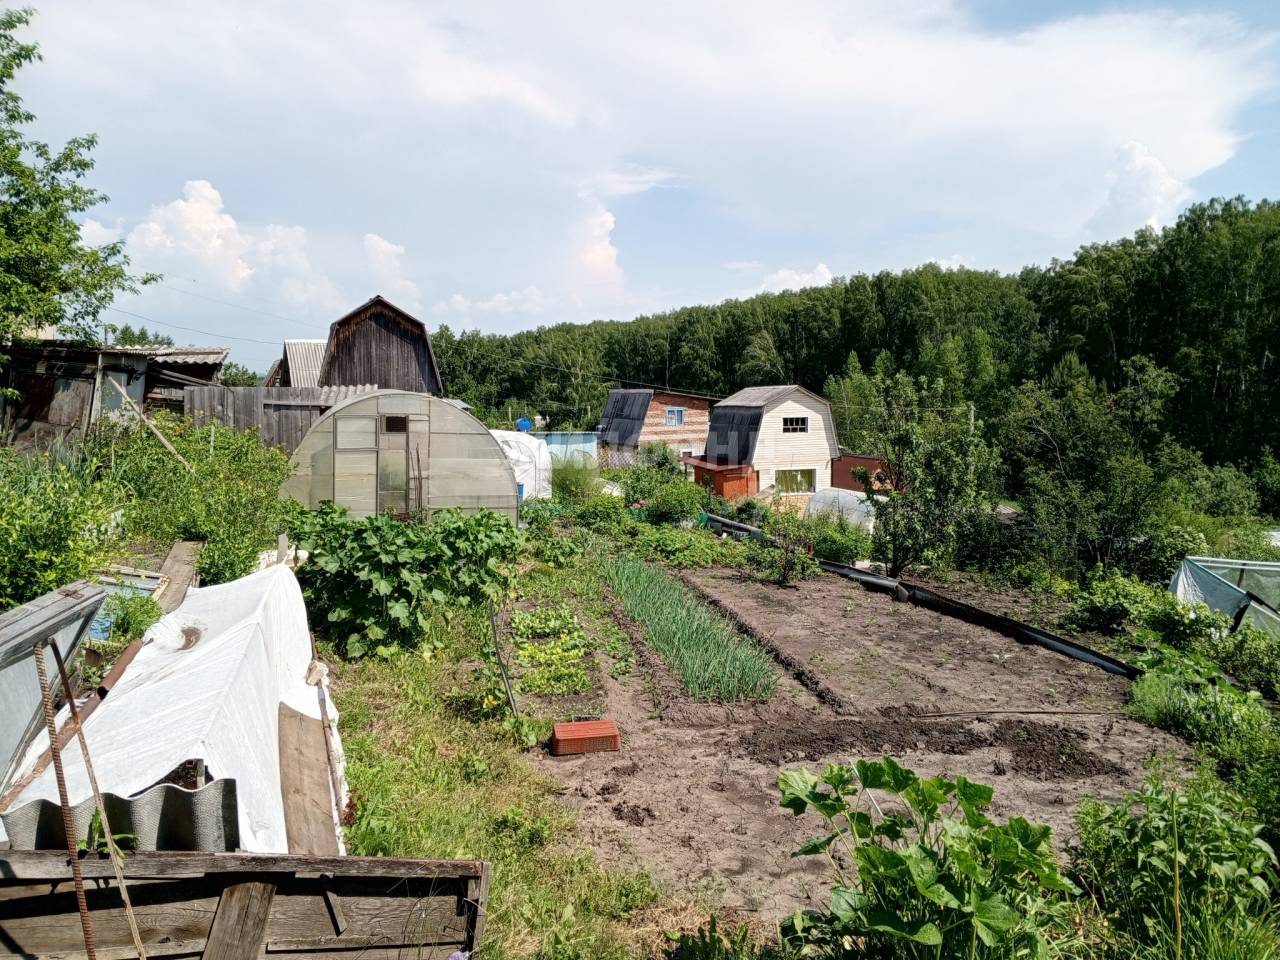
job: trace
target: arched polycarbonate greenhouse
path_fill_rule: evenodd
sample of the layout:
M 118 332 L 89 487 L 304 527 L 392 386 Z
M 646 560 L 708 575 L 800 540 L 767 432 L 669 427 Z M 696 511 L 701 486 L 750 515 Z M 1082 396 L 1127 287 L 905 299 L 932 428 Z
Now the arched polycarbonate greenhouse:
M 518 501 L 514 472 L 496 439 L 476 418 L 442 399 L 428 394 L 386 390 L 354 397 L 328 410 L 311 427 L 291 457 L 292 475 L 282 486 L 281 495 L 295 498 L 312 509 L 327 499 L 347 508 L 355 518 L 391 510 L 400 514 L 423 508 L 431 511 L 456 506 L 470 512 L 487 508 L 516 520 Z

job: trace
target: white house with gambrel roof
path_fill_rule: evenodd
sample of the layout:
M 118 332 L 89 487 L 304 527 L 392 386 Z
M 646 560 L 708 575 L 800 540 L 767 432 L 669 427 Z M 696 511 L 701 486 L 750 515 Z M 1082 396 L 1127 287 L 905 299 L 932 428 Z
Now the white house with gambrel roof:
M 831 462 L 840 452 L 829 403 L 820 396 L 798 385 L 746 387 L 712 407 L 705 454 L 685 461 L 710 473 L 748 466 L 754 471 L 748 490 L 761 493 L 808 494 L 831 487 Z

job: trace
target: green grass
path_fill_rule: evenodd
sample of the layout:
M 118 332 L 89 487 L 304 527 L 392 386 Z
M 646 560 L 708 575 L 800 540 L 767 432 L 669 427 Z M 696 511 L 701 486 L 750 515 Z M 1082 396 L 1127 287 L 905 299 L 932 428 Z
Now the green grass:
M 770 655 L 757 643 L 741 634 L 727 621 L 690 594 L 685 586 L 665 572 L 627 555 L 602 556 L 601 571 L 618 596 L 628 616 L 644 626 L 648 642 L 676 673 L 692 698 L 705 701 L 767 700 L 772 694 L 778 680 Z
M 646 873 L 603 870 L 575 836 L 572 818 L 555 798 L 558 785 L 535 774 L 499 720 L 478 720 L 458 710 L 455 690 L 472 682 L 469 671 L 458 662 L 476 656 L 483 624 L 460 617 L 446 654 L 429 661 L 415 653 L 402 653 L 390 659 L 371 658 L 340 664 L 334 684 L 354 805 L 354 817 L 345 833 L 350 854 L 490 860 L 494 867 L 481 958 L 558 957 L 604 960 L 634 955 L 642 932 L 651 940 L 657 931 L 644 931 L 642 910 L 656 903 L 658 894 Z

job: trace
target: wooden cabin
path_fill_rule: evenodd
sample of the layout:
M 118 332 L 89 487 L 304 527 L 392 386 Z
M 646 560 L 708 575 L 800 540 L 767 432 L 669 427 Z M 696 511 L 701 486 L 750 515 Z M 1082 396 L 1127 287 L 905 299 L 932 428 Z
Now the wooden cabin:
M 650 389 L 614 389 L 609 391 L 598 432 L 598 458 L 602 466 L 615 467 L 635 464 L 638 448 L 643 444 L 664 443 L 681 456 L 701 454 L 705 443 L 713 397 L 678 391 Z
M 834 423 L 827 400 L 798 385 L 748 387 L 713 405 L 703 454 L 683 456 L 682 460 L 694 468 L 697 483 L 709 483 L 717 494 L 731 499 L 756 493 L 803 498 L 832 485 L 832 460 L 840 455 Z

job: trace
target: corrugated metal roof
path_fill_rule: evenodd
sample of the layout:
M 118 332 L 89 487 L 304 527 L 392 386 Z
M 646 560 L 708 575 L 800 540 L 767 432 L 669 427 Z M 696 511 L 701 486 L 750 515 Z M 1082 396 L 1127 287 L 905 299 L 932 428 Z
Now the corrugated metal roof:
M 776 399 L 788 393 L 801 388 L 796 385 L 774 385 L 772 386 L 758 386 L 744 388 L 719 402 L 717 406 L 756 407 L 764 407 Z
M 654 391 L 650 389 L 614 389 L 609 392 L 600 423 L 600 442 L 606 445 L 624 447 L 636 445 L 643 426 L 646 413 Z
M 763 415 L 759 408 L 743 404 L 729 407 L 727 403 L 712 408 L 704 457 L 706 461 L 727 465 L 735 465 L 753 462 L 754 453 Z
M 284 340 L 285 358 L 288 366 L 290 386 L 317 386 L 328 340 Z

